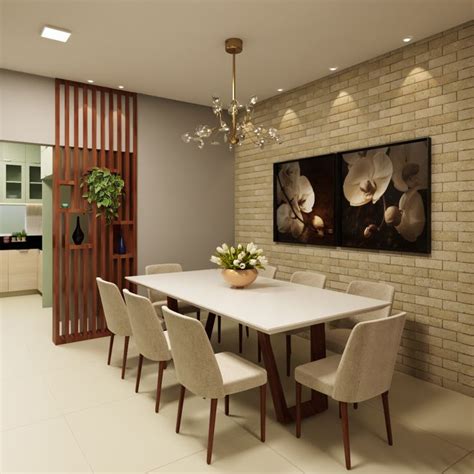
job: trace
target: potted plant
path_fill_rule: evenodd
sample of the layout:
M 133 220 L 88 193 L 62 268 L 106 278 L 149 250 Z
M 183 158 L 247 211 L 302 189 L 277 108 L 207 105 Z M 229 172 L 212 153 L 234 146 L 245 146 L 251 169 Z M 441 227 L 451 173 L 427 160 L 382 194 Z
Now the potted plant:
M 85 174 L 81 183 L 81 188 L 86 186 L 86 190 L 83 196 L 89 204 L 95 203 L 97 207 L 97 212 L 96 217 L 104 214 L 107 224 L 110 224 L 114 219 L 118 217 L 118 210 L 121 204 L 121 200 L 123 195 L 124 182 L 122 178 L 119 174 L 111 172 L 110 169 L 94 167 Z
M 210 261 L 216 264 L 223 269 L 222 274 L 223 278 L 234 288 L 244 288 L 252 283 L 256 278 L 258 274 L 257 269 L 264 269 L 267 262 L 262 249 L 258 249 L 255 244 L 252 242 L 246 245 L 238 243 L 237 247 L 229 246 L 225 243 L 218 247 L 215 254 L 211 256 Z

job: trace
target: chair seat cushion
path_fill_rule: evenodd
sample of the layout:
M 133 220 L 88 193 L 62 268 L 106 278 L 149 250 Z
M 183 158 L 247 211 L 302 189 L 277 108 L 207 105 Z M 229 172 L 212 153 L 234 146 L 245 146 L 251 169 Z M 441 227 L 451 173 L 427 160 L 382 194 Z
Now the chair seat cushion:
M 195 307 L 187 303 L 179 301 L 178 304 L 178 309 L 179 313 L 184 314 L 192 313 L 198 311 L 198 308 Z M 161 300 L 163 301 L 157 301 L 153 303 L 152 302 L 153 306 L 154 307 L 158 317 L 163 320 L 163 316 L 161 308 L 162 306 L 167 305 L 167 301 L 165 300 Z
M 298 366 L 295 370 L 295 380 L 301 384 L 324 394 L 332 396 L 334 386 L 336 378 L 337 370 L 341 357 L 340 355 L 334 355 L 322 359 Z
M 348 340 L 351 333 L 351 329 L 344 328 L 334 327 L 327 325 L 326 328 L 326 346 L 330 351 L 342 354 L 346 345 Z
M 267 374 L 265 369 L 232 353 L 226 352 L 222 352 L 215 355 L 223 380 L 225 394 L 229 395 L 264 385 L 267 381 Z

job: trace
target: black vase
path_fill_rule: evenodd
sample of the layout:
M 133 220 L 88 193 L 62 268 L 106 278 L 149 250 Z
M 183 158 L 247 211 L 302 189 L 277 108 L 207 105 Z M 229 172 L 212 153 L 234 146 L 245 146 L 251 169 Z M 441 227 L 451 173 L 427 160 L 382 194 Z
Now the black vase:
M 80 220 L 79 216 L 77 216 L 76 225 L 75 229 L 72 235 L 72 239 L 74 243 L 74 244 L 79 245 L 83 242 L 84 238 L 84 233 L 81 228 L 80 224 Z

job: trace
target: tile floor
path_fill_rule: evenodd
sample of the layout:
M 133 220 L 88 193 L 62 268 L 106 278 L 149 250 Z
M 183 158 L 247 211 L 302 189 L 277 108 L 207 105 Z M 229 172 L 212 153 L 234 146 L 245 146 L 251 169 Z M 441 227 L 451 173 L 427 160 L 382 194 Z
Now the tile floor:
M 185 401 L 181 435 L 174 433 L 178 391 L 172 365 L 165 371 L 161 412 L 154 414 L 154 402 L 157 365 L 149 362 L 144 365 L 140 393 L 133 393 L 138 355 L 132 343 L 125 381 L 120 379 L 121 339 L 116 340 L 112 367 L 106 365 L 108 339 L 100 339 L 60 346 L 51 344 L 51 310 L 41 308 L 41 297 L 33 296 L 0 298 L 1 388 L 0 435 L 1 439 L 0 472 L 192 472 L 202 471 L 225 472 L 345 472 L 341 435 L 336 403 L 330 401 L 330 409 L 323 414 L 304 421 L 302 438 L 298 440 L 293 435 L 294 425 L 283 426 L 275 422 L 270 397 L 268 402 L 267 443 L 258 441 L 258 391 L 250 391 L 231 398 L 231 417 L 224 416 L 222 403 L 217 420 L 213 465 L 206 466 L 205 457 L 208 416 L 208 401 L 188 395 Z M 474 400 L 397 372 L 394 378 L 391 399 L 394 447 L 387 446 L 380 400 L 372 400 L 360 405 L 358 410 L 349 412 L 353 472 L 394 473 L 474 473 Z M 224 323 L 223 342 L 216 350 L 237 350 L 237 326 Z M 308 342 L 299 338 L 294 341 L 294 363 L 307 361 Z M 245 356 L 253 360 L 256 356 L 256 341 L 253 333 L 245 343 Z M 274 337 L 275 348 L 282 370 L 284 362 L 283 338 Z M 284 377 L 285 389 L 293 402 L 293 381 Z

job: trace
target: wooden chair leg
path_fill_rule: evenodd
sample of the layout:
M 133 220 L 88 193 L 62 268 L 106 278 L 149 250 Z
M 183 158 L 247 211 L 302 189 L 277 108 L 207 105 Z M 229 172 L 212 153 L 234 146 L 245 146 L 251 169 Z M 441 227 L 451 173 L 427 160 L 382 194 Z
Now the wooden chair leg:
M 111 361 L 112 352 L 114 340 L 114 334 L 111 334 L 110 338 L 109 349 L 107 363 L 107 365 L 110 365 Z
M 221 330 L 222 320 L 221 316 L 218 316 L 217 320 L 218 324 L 218 343 L 221 343 Z
M 197 320 L 200 321 L 201 319 L 201 314 L 200 309 L 197 309 L 196 316 L 197 316 Z
M 340 419 L 342 418 L 341 407 L 340 403 L 338 403 L 339 419 Z
M 183 408 L 185 393 L 186 389 L 182 384 L 180 387 L 180 392 L 178 408 L 176 426 L 176 433 L 179 433 L 180 429 L 181 420 Z
M 345 457 L 346 469 L 351 470 L 350 448 L 349 435 L 348 412 L 348 404 L 344 402 L 339 402 L 341 411 L 342 419 L 342 428 L 344 448 Z
M 287 334 L 286 337 L 286 366 L 287 376 L 289 377 L 291 374 L 291 355 L 292 351 L 291 344 L 291 335 Z
M 301 437 L 301 398 L 302 386 L 300 383 L 296 382 L 296 407 L 295 405 L 296 411 L 296 437 L 299 438 Z
M 124 345 L 123 360 L 122 365 L 122 369 L 121 378 L 124 379 L 127 360 L 128 349 L 130 336 L 125 336 Z
M 260 363 L 262 359 L 262 355 L 260 342 L 258 339 L 258 362 Z
M 249 327 L 248 326 L 244 327 L 246 328 L 246 337 L 249 338 Z
M 239 353 L 242 353 L 243 349 L 243 325 L 241 324 L 239 324 Z
M 260 386 L 260 419 L 261 437 L 261 441 L 265 443 L 266 433 L 266 384 Z
M 159 364 L 158 370 L 157 391 L 156 396 L 155 413 L 159 413 L 159 409 L 161 394 L 163 371 L 165 370 L 166 366 L 166 361 L 160 361 Z
M 225 415 L 228 416 L 229 416 L 230 410 L 230 400 L 229 395 L 226 395 L 225 398 Z
M 211 399 L 210 410 L 210 414 L 209 427 L 208 436 L 207 457 L 207 464 L 211 464 L 213 445 L 215 425 L 218 399 Z
M 358 403 L 357 402 L 353 404 L 353 407 L 356 411 L 358 408 Z
M 136 393 L 138 393 L 139 389 L 140 382 L 141 376 L 142 367 L 143 363 L 143 356 L 141 353 L 139 356 L 138 368 L 136 381 L 135 392 Z
M 384 411 L 385 421 L 387 434 L 388 442 L 388 443 L 391 447 L 393 444 L 390 415 L 389 408 L 388 391 L 382 394 L 382 399 Z

